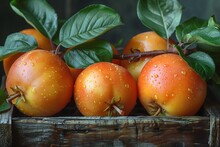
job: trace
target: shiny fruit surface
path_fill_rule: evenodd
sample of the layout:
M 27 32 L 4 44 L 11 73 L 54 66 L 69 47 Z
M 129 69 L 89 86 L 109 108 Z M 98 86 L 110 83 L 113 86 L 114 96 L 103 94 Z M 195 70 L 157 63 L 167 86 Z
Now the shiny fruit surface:
M 188 65 L 186 61 L 182 59 L 179 55 L 173 54 L 162 54 L 164 55 L 159 55 L 151 59 L 144 67 L 139 76 L 138 81 L 138 85 L 139 99 L 142 105 L 143 105 L 150 115 L 159 115 L 180 116 L 184 116 L 195 115 L 199 110 L 202 106 L 206 97 L 207 89 L 207 85 L 205 81 Z

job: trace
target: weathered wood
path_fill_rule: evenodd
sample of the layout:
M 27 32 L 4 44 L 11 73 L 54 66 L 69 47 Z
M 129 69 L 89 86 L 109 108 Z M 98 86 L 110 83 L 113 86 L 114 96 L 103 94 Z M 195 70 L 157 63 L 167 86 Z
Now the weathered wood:
M 12 142 L 12 126 L 11 128 L 12 124 L 11 117 L 12 116 L 13 108 L 8 111 L 0 114 L 0 143 L 1 147 L 7 147 L 11 146 Z
M 204 145 L 208 146 L 209 130 L 209 117 L 202 117 L 198 116 L 190 117 L 160 117 L 140 116 L 134 117 L 78 117 L 32 118 L 13 118 L 13 132 L 14 136 L 13 143 L 22 145 L 23 146 L 40 145 L 38 146 L 47 145 L 55 145 L 78 146 L 76 145 L 85 146 L 96 146 L 98 145 L 109 146 L 109 145 L 114 146 L 116 144 L 124 146 L 145 145 L 149 144 L 156 145 L 165 145 L 180 144 L 184 143 L 192 146 L 196 144 Z

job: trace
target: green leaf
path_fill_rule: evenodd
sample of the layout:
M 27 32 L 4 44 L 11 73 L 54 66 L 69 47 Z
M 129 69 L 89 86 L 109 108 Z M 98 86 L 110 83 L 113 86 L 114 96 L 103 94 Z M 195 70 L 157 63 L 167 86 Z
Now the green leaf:
M 199 28 L 187 34 L 182 38 L 183 42 L 189 42 L 187 43 L 193 42 L 209 45 L 211 46 L 215 46 L 220 47 L 220 30 L 217 28 L 213 26 L 209 26 L 205 27 Z
M 4 91 L 5 90 L 0 89 L 0 113 L 10 109 L 11 105 L 8 103 L 7 103 L 6 99 L 7 97 Z
M 36 41 L 34 37 L 33 36 L 20 33 L 14 33 L 10 35 L 6 38 L 6 40 L 4 46 L 1 46 L 0 49 L 0 61 L 12 54 L 14 54 L 20 52 L 27 52 L 34 49 L 38 46 Z
M 57 30 L 57 14 L 56 14 L 54 9 L 48 4 L 46 0 L 12 0 L 10 4 L 11 8 L 19 15 L 25 19 L 27 23 L 28 23 L 39 31 L 45 36 L 51 39 L 53 37 Z
M 193 17 L 188 20 L 184 22 L 178 26 L 177 25 L 176 32 L 176 37 L 178 41 L 179 42 L 183 42 L 183 40 L 184 36 L 193 31 L 199 28 L 204 27 L 208 25 L 208 22 L 204 20 L 200 19 L 196 17 Z
M 183 53 L 182 49 L 179 47 L 177 47 L 179 54 L 189 65 L 191 67 L 200 75 L 202 79 L 206 80 L 206 81 L 212 78 L 215 73 L 215 64 L 212 58 L 206 53 L 199 51 L 193 53 L 188 56 L 185 56 Z
M 176 29 L 176 26 L 178 26 L 180 22 L 182 14 L 182 7 L 180 3 L 176 0 L 139 0 L 137 6 L 137 13 L 138 17 L 142 23 L 144 25 L 157 33 L 164 38 L 168 39 Z
M 76 46 L 96 37 L 117 26 L 122 25 L 122 22 L 120 17 L 118 13 L 112 9 L 104 5 L 99 4 L 95 4 L 93 5 L 87 6 L 87 7 L 81 10 L 69 19 L 67 21 L 62 27 L 60 31 L 60 34 L 59 39 L 62 46 L 66 48 L 72 47 Z
M 214 16 L 210 17 L 210 19 L 208 21 L 208 26 L 214 26 L 219 29 L 220 29 L 220 26 L 217 22 L 215 18 L 215 16 Z
M 82 44 L 78 46 L 67 52 L 64 56 L 64 58 L 66 62 L 70 67 L 79 68 L 85 68 L 90 65 L 97 62 L 102 62 L 102 61 L 106 62 L 110 62 L 111 61 L 113 57 L 113 53 L 111 45 L 106 41 L 100 40 L 92 40 L 92 41 Z

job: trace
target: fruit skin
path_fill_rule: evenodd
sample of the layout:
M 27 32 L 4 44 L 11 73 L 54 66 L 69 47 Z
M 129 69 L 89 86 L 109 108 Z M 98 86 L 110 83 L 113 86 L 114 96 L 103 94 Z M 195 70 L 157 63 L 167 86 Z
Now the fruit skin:
M 29 116 L 51 116 L 57 113 L 63 109 L 69 102 L 71 100 L 73 87 L 73 80 L 69 69 L 63 61 L 57 56 L 48 51 L 42 50 L 33 50 L 24 54 L 17 59 L 11 67 L 8 74 L 6 81 L 6 88 L 9 95 L 15 94 L 11 88 L 17 89 L 21 89 L 24 96 L 25 101 L 21 100 L 23 99 L 18 100 L 18 98 L 14 99 L 12 102 L 21 112 Z
M 123 53 L 121 54 L 129 54 L 133 52 L 131 51 L 138 52 L 136 51 L 143 52 L 144 52 L 156 50 L 167 50 L 168 46 L 169 46 L 166 39 L 163 38 L 156 33 L 152 31 L 148 31 L 148 32 L 139 33 L 130 39 L 123 50 Z M 123 60 L 121 61 L 121 65 L 127 69 L 133 76 L 135 79 L 136 80 L 137 80 L 140 73 L 145 64 L 152 58 L 150 57 L 143 57 L 136 61 L 129 62 L 129 60 Z M 171 39 L 170 42 L 170 43 L 174 43 Z
M 38 46 L 38 48 L 45 50 L 52 50 L 53 48 L 53 46 L 51 44 L 49 39 L 44 36 L 38 31 L 32 28 L 28 29 L 25 29 L 19 32 L 27 35 L 31 35 L 36 39 Z M 24 53 L 19 53 L 12 55 L 8 57 L 3 60 L 3 67 L 6 75 L 7 75 L 9 70 L 11 66 L 17 58 L 21 56 Z
M 144 67 L 138 79 L 138 92 L 139 99 L 141 103 L 151 116 L 158 110 L 158 106 L 162 108 L 163 110 L 162 114 L 166 115 L 175 116 L 184 116 L 195 115 L 199 110 L 203 104 L 206 96 L 207 90 L 207 85 L 205 81 L 188 65 L 186 61 L 182 59 L 179 55 L 171 54 L 162 54 L 164 55 L 159 55 L 151 59 Z
M 136 82 L 129 72 L 124 68 L 116 64 L 107 62 L 100 62 L 91 65 L 85 69 L 81 72 L 76 80 L 74 88 L 74 97 L 75 103 L 80 112 L 85 116 L 114 116 L 119 114 L 115 111 L 109 112 L 111 111 L 104 111 L 108 108 L 109 104 L 113 103 L 119 108 L 123 111 L 123 115 L 127 115 L 131 112 L 134 107 L 136 103 L 137 97 L 137 86 Z

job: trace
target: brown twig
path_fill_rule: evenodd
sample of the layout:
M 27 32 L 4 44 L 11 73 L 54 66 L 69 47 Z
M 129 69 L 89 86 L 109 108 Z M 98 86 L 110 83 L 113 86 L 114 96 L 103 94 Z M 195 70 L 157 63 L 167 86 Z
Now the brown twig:
M 171 48 L 167 50 L 158 50 L 143 52 L 134 52 L 129 54 L 125 54 L 115 55 L 114 53 L 113 57 L 114 59 L 118 59 L 125 60 L 132 58 L 137 58 L 146 57 L 155 56 L 157 55 L 169 53 L 178 54 L 177 50 L 172 48 Z M 183 49 L 183 53 L 186 55 L 188 55 L 196 51 L 196 49 Z

